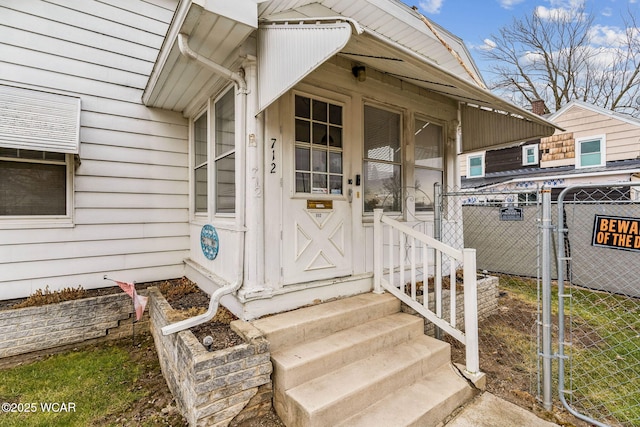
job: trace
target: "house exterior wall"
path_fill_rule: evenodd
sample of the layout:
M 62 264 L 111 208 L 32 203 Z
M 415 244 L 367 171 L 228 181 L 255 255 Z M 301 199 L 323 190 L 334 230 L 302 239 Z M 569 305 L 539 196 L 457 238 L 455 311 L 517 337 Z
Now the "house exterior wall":
M 0 298 L 7 299 L 27 296 L 37 289 L 82 286 L 86 289 L 113 285 L 103 280 L 105 274 L 117 279 L 140 282 L 181 276 L 188 247 L 188 123 L 180 114 L 145 107 L 141 102 L 141 96 L 177 4 L 174 0 L 53 2 L 35 1 L 4 1 L 0 8 L 3 19 L 0 25 L 0 84 L 75 96 L 81 99 L 79 164 L 73 174 L 73 208 L 69 224 L 34 223 L 28 218 L 0 219 Z
M 550 120 L 566 131 L 557 130 L 555 134 L 549 137 L 541 138 L 539 148 L 540 168 L 549 168 L 561 166 L 571 166 L 576 164 L 576 139 L 604 136 L 606 140 L 605 147 L 605 162 L 634 159 L 640 157 L 640 121 L 634 118 L 625 119 L 612 112 L 595 107 L 591 108 L 576 103 L 550 117 Z M 471 152 L 460 155 L 458 159 L 461 176 L 467 176 L 467 157 L 485 153 L 485 172 L 496 172 L 490 164 L 495 153 L 504 150 L 493 150 L 485 152 Z M 528 167 L 513 163 L 511 168 L 499 168 L 503 171 L 525 169 Z M 602 182 L 618 179 L 617 175 L 602 178 Z M 582 182 L 577 174 L 573 181 Z M 568 185 L 570 180 L 566 180 L 562 185 Z M 584 168 L 586 174 L 590 168 Z M 504 149 L 505 152 L 513 149 Z M 521 149 L 517 147 L 512 150 Z
M 612 116 L 577 105 L 573 105 L 554 119 L 555 124 L 572 132 L 562 132 L 558 131 L 551 137 L 543 138 L 541 142 L 542 159 L 541 167 L 548 167 L 575 164 L 575 154 L 573 149 L 576 139 L 586 137 L 601 135 L 606 135 L 606 161 L 612 161 L 637 158 L 640 154 L 640 127 Z M 556 154 L 551 156 L 545 156 L 544 148 L 565 148 L 557 152 L 547 154 Z M 559 142 L 563 143 L 561 147 L 555 147 Z M 550 147 L 545 147 L 546 143 Z

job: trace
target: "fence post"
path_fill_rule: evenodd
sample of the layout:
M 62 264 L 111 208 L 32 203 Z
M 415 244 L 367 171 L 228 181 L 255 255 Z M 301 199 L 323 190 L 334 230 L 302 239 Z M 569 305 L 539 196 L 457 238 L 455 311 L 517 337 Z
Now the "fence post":
M 442 196 L 443 198 L 442 189 L 442 185 L 437 182 L 434 185 L 434 238 L 437 240 L 442 241 Z
M 479 351 L 478 328 L 478 313 L 476 263 L 476 249 L 464 248 L 463 253 L 464 300 L 465 326 L 466 367 L 467 372 L 474 374 L 479 373 Z
M 383 293 L 382 286 L 383 256 L 383 241 L 382 222 L 381 222 L 383 211 L 382 209 L 374 209 L 373 245 L 374 247 L 373 267 L 374 271 L 374 293 L 380 294 Z
M 551 189 L 542 188 L 542 251 L 541 255 L 542 259 L 542 326 L 543 390 L 543 407 L 548 411 L 552 409 L 552 351 L 552 343 L 551 274 L 551 237 L 552 232 L 551 203 Z

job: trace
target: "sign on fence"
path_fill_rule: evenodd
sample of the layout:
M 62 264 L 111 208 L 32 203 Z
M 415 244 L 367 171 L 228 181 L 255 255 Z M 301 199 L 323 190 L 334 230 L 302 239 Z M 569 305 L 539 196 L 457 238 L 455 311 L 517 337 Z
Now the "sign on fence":
M 640 219 L 636 218 L 617 217 L 613 216 L 595 215 L 594 226 L 592 240 L 592 246 L 604 247 L 636 251 L 640 251 Z
M 500 221 L 522 221 L 524 217 L 523 209 L 518 207 L 508 207 L 500 209 Z

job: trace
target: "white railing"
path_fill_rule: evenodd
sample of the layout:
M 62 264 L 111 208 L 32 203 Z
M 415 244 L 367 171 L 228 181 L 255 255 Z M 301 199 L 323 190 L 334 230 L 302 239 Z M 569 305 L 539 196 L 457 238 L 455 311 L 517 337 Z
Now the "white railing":
M 388 291 L 425 318 L 466 346 L 466 370 L 473 375 L 479 372 L 476 268 L 476 250 L 466 248 L 459 250 L 449 246 L 404 224 L 383 215 L 382 209 L 375 209 L 374 214 L 374 292 Z M 456 270 L 462 264 L 464 307 L 464 322 L 458 322 Z M 447 310 L 443 307 L 444 295 L 447 290 L 443 288 L 443 265 L 449 269 L 449 305 Z M 420 275 L 422 279 L 422 302 L 418 297 Z M 457 325 L 461 323 L 465 326 L 463 332 Z M 433 285 L 429 285 L 429 277 L 433 277 Z M 430 291 L 432 287 L 433 295 L 430 301 Z M 442 316 L 448 310 L 448 315 Z

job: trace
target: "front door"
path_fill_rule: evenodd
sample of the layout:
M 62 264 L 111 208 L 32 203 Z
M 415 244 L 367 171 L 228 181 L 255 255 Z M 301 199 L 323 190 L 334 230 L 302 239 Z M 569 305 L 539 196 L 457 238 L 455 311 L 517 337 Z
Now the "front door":
M 351 225 L 351 202 L 347 194 L 346 153 L 344 149 L 344 107 L 341 103 L 297 93 L 294 97 L 294 111 L 295 121 L 293 142 L 285 150 L 285 159 L 290 159 L 283 181 L 282 280 L 284 284 L 298 283 L 346 276 L 352 274 Z

